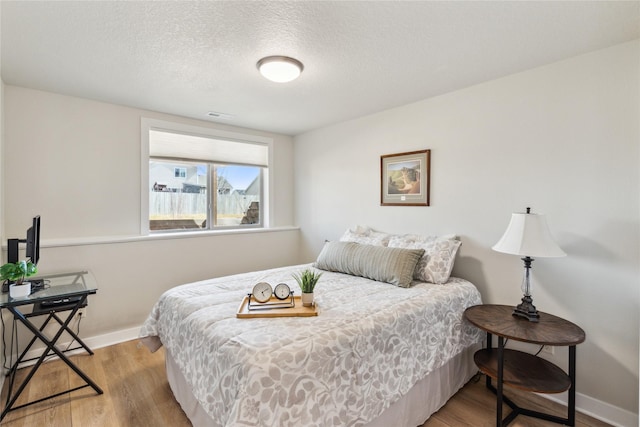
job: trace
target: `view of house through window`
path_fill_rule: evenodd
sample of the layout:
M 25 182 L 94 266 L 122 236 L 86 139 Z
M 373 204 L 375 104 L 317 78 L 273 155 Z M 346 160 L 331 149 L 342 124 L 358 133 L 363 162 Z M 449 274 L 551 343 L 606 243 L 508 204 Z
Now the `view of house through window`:
M 181 163 L 159 160 L 149 160 L 149 174 L 151 185 L 149 208 L 150 230 L 196 229 L 206 225 L 208 201 L 207 188 L 207 164 L 193 164 Z
M 259 209 L 261 189 L 261 181 L 260 176 L 261 168 L 253 166 L 221 165 L 214 166 L 215 172 L 217 193 L 214 205 L 214 226 L 234 226 L 260 223 Z
M 261 199 L 263 195 L 263 172 L 266 166 L 229 163 L 228 147 L 232 144 L 238 144 L 238 151 L 244 150 L 250 154 L 252 150 L 261 150 L 266 153 L 266 147 L 259 145 L 227 141 L 217 144 L 218 140 L 151 130 L 150 136 L 149 181 L 149 231 L 194 230 L 203 230 L 221 227 L 253 227 L 262 225 L 261 211 Z M 228 150 L 218 155 L 215 149 L 222 146 Z M 217 162 L 216 155 L 223 159 Z

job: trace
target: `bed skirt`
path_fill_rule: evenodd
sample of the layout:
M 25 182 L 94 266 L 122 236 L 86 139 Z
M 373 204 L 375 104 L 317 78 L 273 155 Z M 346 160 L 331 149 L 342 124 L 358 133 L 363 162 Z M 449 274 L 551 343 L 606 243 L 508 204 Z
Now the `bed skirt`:
M 437 411 L 461 388 L 478 372 L 472 356 L 480 348 L 480 344 L 475 344 L 451 359 L 444 365 L 420 381 L 403 397 L 388 408 L 377 418 L 368 423 L 363 427 L 414 427 L 422 425 L 431 415 Z M 169 384 L 176 399 L 194 427 L 204 427 L 221 426 L 217 420 L 212 420 L 197 401 L 169 351 L 165 348 L 166 367 Z

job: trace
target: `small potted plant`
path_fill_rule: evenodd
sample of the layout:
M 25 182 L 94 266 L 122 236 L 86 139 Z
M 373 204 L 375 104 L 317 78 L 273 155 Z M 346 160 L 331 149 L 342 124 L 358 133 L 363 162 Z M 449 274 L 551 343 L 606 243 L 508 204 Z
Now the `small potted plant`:
M 15 263 L 7 263 L 0 267 L 0 280 L 7 280 L 11 283 L 9 287 L 10 296 L 13 298 L 26 297 L 31 293 L 31 282 L 24 282 L 25 278 L 29 277 L 37 273 L 37 266 L 30 261 L 23 260 Z
M 318 281 L 323 274 L 320 272 L 316 272 L 310 269 L 306 269 L 301 273 L 292 275 L 297 282 L 300 287 L 302 294 L 301 298 L 303 306 L 312 306 L 314 301 L 314 289 Z

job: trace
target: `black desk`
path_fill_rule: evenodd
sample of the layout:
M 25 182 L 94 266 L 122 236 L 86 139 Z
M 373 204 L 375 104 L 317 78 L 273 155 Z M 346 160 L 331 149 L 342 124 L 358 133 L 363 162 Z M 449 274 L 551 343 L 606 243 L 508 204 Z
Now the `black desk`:
M 92 387 L 99 395 L 104 392 L 66 356 L 65 352 L 80 348 L 84 348 L 89 354 L 93 354 L 90 348 L 69 328 L 69 324 L 79 309 L 87 305 L 87 296 L 98 292 L 95 280 L 89 272 L 76 272 L 42 276 L 38 279 L 44 279 L 46 287 L 24 298 L 11 298 L 8 293 L 0 295 L 0 309 L 7 309 L 13 314 L 14 319 L 22 323 L 34 336 L 11 367 L 9 373 L 9 389 L 5 406 L 0 416 L 0 422 L 8 412 L 71 392 L 86 387 Z M 13 406 L 28 383 L 46 358 L 52 353 L 56 355 L 78 375 L 84 380 L 84 385 L 67 390 L 18 406 Z M 37 359 L 36 363 L 32 366 L 30 371 L 14 393 L 13 389 L 15 377 L 20 363 Z M 56 343 L 65 331 L 77 341 L 80 346 L 73 349 L 61 350 L 56 347 Z M 32 359 L 25 359 L 26 354 L 37 340 L 42 341 L 46 346 L 39 357 Z M 58 300 L 72 297 L 80 297 L 76 302 L 62 306 L 43 306 L 42 302 Z M 43 333 L 44 328 L 49 324 L 51 320 L 55 320 L 59 325 L 59 329 L 52 339 L 47 338 Z M 44 315 L 48 316 L 40 328 L 36 327 L 29 319 Z M 21 311 L 28 306 L 33 306 L 31 312 Z M 67 315 L 63 320 L 60 316 L 62 313 Z

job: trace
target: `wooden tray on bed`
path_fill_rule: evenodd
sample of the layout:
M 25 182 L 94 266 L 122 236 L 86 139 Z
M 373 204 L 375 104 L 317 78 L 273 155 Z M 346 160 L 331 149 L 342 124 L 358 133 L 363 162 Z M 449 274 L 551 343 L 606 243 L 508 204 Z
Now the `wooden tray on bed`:
M 295 307 L 275 308 L 259 310 L 249 310 L 248 303 L 248 296 L 245 296 L 240 305 L 236 314 L 236 317 L 241 318 L 259 318 L 282 317 L 305 317 L 316 316 L 318 315 L 317 306 L 305 307 L 302 305 L 301 296 L 293 296 L 295 303 Z M 269 302 L 282 302 L 274 298 L 273 296 Z

